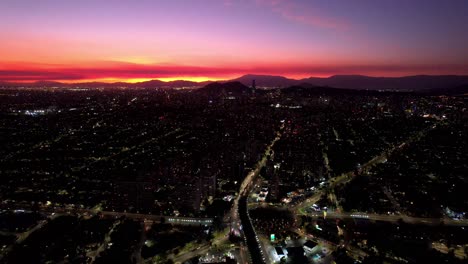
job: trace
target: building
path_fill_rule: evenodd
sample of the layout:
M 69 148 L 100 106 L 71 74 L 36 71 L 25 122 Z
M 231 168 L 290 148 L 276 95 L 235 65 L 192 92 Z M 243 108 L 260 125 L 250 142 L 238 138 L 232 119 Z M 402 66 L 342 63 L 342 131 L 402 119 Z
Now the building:
M 310 240 L 308 240 L 304 243 L 303 248 L 306 253 L 310 253 L 313 252 L 316 248 L 318 244 L 317 243 Z

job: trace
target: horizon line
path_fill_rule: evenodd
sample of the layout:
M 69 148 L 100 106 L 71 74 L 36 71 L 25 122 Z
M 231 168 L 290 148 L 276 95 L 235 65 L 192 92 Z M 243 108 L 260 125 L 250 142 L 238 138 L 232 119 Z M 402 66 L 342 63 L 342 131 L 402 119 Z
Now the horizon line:
M 282 75 L 256 74 L 247 73 L 231 79 L 219 78 L 192 77 L 170 78 L 147 78 L 127 79 L 119 80 L 118 78 L 106 79 L 91 79 L 80 81 L 76 81 L 68 82 L 68 81 L 49 79 L 51 80 L 37 80 L 15 81 L 0 81 L 0 83 L 7 84 L 25 84 L 50 83 L 54 83 L 68 85 L 92 83 L 115 84 L 123 83 L 124 84 L 139 84 L 154 81 L 158 81 L 166 83 L 181 81 L 191 82 L 200 84 L 210 82 L 228 82 L 248 76 L 269 77 L 279 77 L 295 81 L 299 81 L 314 78 L 326 79 L 338 76 L 355 76 L 375 78 L 401 78 L 421 76 L 430 76 L 434 77 L 447 76 L 451 76 L 468 77 L 468 73 L 463 75 L 461 74 L 417 74 L 409 75 L 387 76 L 356 74 L 336 74 L 324 76 L 311 76 L 303 78 L 295 78 Z

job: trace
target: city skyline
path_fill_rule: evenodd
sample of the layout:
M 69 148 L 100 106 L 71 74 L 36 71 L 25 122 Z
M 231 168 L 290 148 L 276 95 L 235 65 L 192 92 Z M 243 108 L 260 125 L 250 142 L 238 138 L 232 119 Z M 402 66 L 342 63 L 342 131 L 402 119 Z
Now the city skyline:
M 0 44 L 0 81 L 29 82 L 49 80 L 73 83 L 92 81 L 117 82 L 135 82 L 157 79 L 167 81 L 180 79 L 196 81 L 231 79 L 246 74 L 280 75 L 296 79 L 314 76 L 323 77 L 340 74 L 357 74 L 373 76 L 400 76 L 424 74 L 435 75 L 468 75 L 466 44 L 468 38 L 463 27 L 468 23 L 466 16 L 468 5 L 465 1 L 452 1 L 445 3 L 438 1 L 363 1 L 358 4 L 333 1 L 287 1 L 275 0 L 213 1 L 194 2 L 180 1 L 163 2 L 145 1 L 134 2 L 128 1 L 101 2 L 91 1 L 70 2 L 56 1 L 6 1 L 0 2 L 0 9 L 5 10 L 0 28 L 0 33 L 7 37 Z
M 1 0 L 0 52 L 0 263 L 51 263 L 268 264 L 442 263 L 465 264 L 468 260 L 468 45 L 468 0 L 362 0 L 358 1 L 322 0 Z

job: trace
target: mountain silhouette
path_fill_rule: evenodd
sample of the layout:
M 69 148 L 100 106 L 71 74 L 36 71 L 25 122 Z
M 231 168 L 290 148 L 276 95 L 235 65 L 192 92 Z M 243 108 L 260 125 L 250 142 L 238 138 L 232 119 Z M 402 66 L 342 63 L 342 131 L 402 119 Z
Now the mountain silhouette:
M 236 81 L 233 82 L 227 82 L 223 83 L 217 82 L 211 83 L 202 88 L 196 90 L 196 94 L 204 95 L 209 97 L 232 96 L 237 96 L 251 94 L 253 90 L 240 82 Z
M 257 88 L 258 87 L 269 87 L 280 88 L 287 87 L 300 83 L 300 81 L 298 80 L 290 79 L 282 76 L 260 75 L 247 74 L 235 79 L 234 79 L 230 81 L 235 81 L 240 82 L 245 85 L 250 87 L 252 85 L 252 81 L 255 80 Z
M 434 91 L 439 89 L 452 92 L 461 91 L 468 86 L 468 76 L 450 75 L 442 75 L 438 76 L 426 75 L 422 75 L 399 77 L 374 77 L 359 75 L 337 75 L 325 78 L 315 77 L 306 78 L 298 80 L 288 78 L 281 76 L 247 74 L 232 80 L 213 82 L 209 81 L 201 82 L 196 82 L 183 80 L 171 81 L 167 82 L 159 80 L 153 80 L 136 83 L 127 83 L 123 82 L 113 83 L 92 82 L 71 84 L 52 81 L 41 81 L 34 83 L 24 83 L 0 82 L 0 86 L 7 87 L 18 87 L 22 86 L 35 87 L 75 87 L 79 86 L 92 88 L 125 86 L 129 88 L 169 88 L 188 87 L 199 88 L 204 87 L 209 84 L 215 83 L 220 87 L 230 89 L 229 86 L 235 86 L 241 84 L 246 88 L 251 86 L 254 79 L 258 88 L 266 87 L 275 88 L 285 88 L 293 86 L 310 87 L 329 87 L 345 89 L 364 90 L 384 90 L 407 91 L 421 92 Z M 231 83 L 224 87 L 218 85 Z
M 366 90 L 394 90 L 417 91 L 437 89 L 445 89 L 468 85 L 468 76 L 446 75 L 438 76 L 422 75 L 399 77 L 374 77 L 359 75 L 335 75 L 327 78 L 311 77 L 298 80 L 290 79 L 280 76 L 258 75 L 245 75 L 233 80 L 242 82 L 245 85 L 251 85 L 252 80 L 256 80 L 257 87 L 265 86 L 270 87 L 288 87 L 298 85 L 303 86 L 307 84 L 318 87 L 330 87 L 347 89 Z
M 468 76 L 445 75 L 441 76 L 420 75 L 400 77 L 373 77 L 358 75 L 336 75 L 328 78 L 319 78 L 313 77 L 301 80 L 303 82 L 314 84 L 320 86 L 327 86 L 339 88 L 354 89 L 383 90 L 409 90 L 416 91 L 432 89 L 438 89 L 461 86 L 462 85 L 468 84 Z

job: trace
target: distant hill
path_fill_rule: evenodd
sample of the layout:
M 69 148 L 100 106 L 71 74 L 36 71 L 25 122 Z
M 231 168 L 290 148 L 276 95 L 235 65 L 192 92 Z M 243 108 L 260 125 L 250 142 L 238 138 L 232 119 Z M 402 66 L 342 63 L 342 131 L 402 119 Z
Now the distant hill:
M 229 82 L 221 83 L 217 82 L 211 83 L 202 88 L 196 89 L 195 93 L 206 96 L 211 97 L 230 96 L 236 96 L 250 94 L 252 93 L 252 88 L 248 87 L 240 82 L 235 81 L 233 82 Z
M 250 87 L 252 86 L 252 81 L 255 80 L 257 88 L 258 87 L 270 87 L 279 88 L 288 87 L 297 84 L 301 83 L 300 82 L 299 80 L 290 79 L 282 76 L 260 75 L 256 75 L 248 74 L 249 75 L 244 75 L 238 78 L 229 81 L 236 81 Z
M 376 95 L 391 94 L 415 94 L 415 92 L 405 91 L 396 91 L 398 92 L 388 90 L 386 91 L 371 90 L 361 89 L 355 89 L 337 88 L 321 86 L 316 86 L 306 83 L 301 84 L 281 89 L 281 94 L 286 95 L 292 95 L 296 96 L 307 97 L 321 95 L 331 96 L 336 95 L 343 95 L 366 96 Z M 423 94 L 433 94 L 432 90 L 431 91 L 427 91 Z
M 245 75 L 233 80 L 242 82 L 245 85 L 251 86 L 252 80 L 256 80 L 257 87 L 265 86 L 272 87 L 288 87 L 297 85 L 304 86 L 304 84 L 308 84 L 319 87 L 329 87 L 362 90 L 379 90 L 418 91 L 436 89 L 444 89 L 458 87 L 468 84 L 468 76 L 461 76 L 451 75 L 437 76 L 423 75 L 400 77 L 373 77 L 358 75 L 337 75 L 326 78 L 311 77 L 299 80 L 290 79 L 280 76 L 258 75 Z
M 311 95 L 334 94 L 351 93 L 356 92 L 356 90 L 346 89 L 340 89 L 328 87 L 324 87 L 316 86 L 306 83 L 302 83 L 302 84 L 292 86 L 282 89 L 281 88 L 281 93 L 287 95 L 305 95 L 309 96 Z
M 252 80 L 256 80 L 257 87 L 263 87 L 261 86 L 282 88 L 299 85 L 303 87 L 307 84 L 317 87 L 329 87 L 360 90 L 386 90 L 409 91 L 419 91 L 437 89 L 448 89 L 468 85 L 468 76 L 461 76 L 451 75 L 437 76 L 423 75 L 400 77 L 373 77 L 358 75 L 337 75 L 325 78 L 313 77 L 298 80 L 285 78 L 281 76 L 259 75 L 244 75 L 232 81 L 238 81 L 248 86 L 251 86 Z
M 157 87 L 164 88 L 170 88 L 189 87 L 201 87 L 212 82 L 197 82 L 182 80 L 178 80 L 166 82 L 158 80 L 150 80 L 152 81 L 147 81 L 134 84 L 135 87 L 152 88 Z
M 386 90 L 406 90 L 417 91 L 433 89 L 445 89 L 464 85 L 468 85 L 468 76 L 458 76 L 454 75 L 438 76 L 421 75 L 402 77 L 373 77 L 357 75 L 338 75 L 327 78 L 319 78 L 313 77 L 301 80 L 303 82 L 310 83 L 319 86 L 325 86 L 350 89 Z

